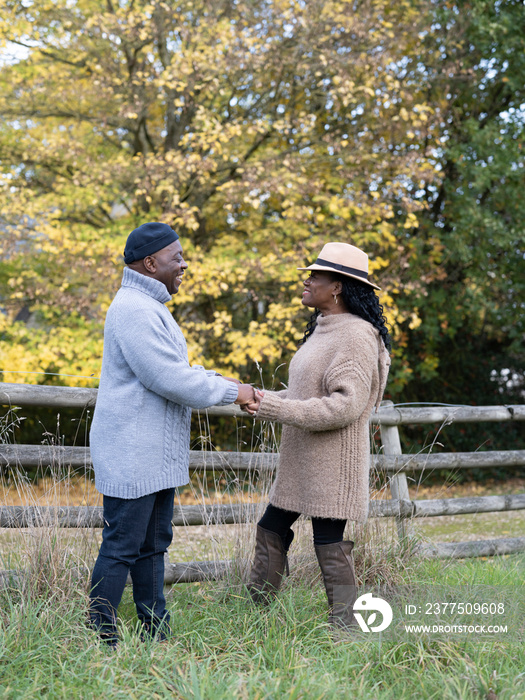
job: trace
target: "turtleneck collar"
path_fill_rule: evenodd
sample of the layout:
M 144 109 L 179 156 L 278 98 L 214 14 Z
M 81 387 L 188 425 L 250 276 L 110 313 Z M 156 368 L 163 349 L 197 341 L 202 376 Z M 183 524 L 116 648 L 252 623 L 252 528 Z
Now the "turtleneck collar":
M 165 284 L 155 279 L 142 274 L 126 266 L 123 271 L 122 287 L 128 287 L 136 289 L 148 295 L 163 304 L 171 300 L 171 297 Z
M 335 326 L 347 323 L 358 318 L 354 315 L 349 313 L 342 313 L 338 314 L 333 314 L 325 316 L 319 315 L 316 320 L 316 330 L 319 329 L 320 331 L 329 330 Z

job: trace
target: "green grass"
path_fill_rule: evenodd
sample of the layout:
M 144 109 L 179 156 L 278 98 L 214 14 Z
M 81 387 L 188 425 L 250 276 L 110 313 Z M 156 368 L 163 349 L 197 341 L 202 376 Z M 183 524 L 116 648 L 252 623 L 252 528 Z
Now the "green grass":
M 507 636 L 439 635 L 397 633 L 378 636 L 359 632 L 344 640 L 335 639 L 326 622 L 326 600 L 312 556 L 310 523 L 298 522 L 291 560 L 292 573 L 275 603 L 266 610 L 254 607 L 236 582 L 174 585 L 168 595 L 173 634 L 166 644 L 140 643 L 131 591 L 127 589 L 120 610 L 121 642 L 113 653 L 87 627 L 87 587 L 74 573 L 80 567 L 84 572 L 92 566 L 100 537 L 100 531 L 65 531 L 52 522 L 48 527 L 0 532 L 0 569 L 23 569 L 27 574 L 23 591 L 0 591 L 0 698 L 5 699 L 175 698 L 213 700 L 349 699 L 451 699 L 473 698 L 507 700 L 525 698 L 524 605 L 515 616 L 522 630 Z M 398 550 L 394 521 L 372 518 L 364 528 L 350 527 L 348 536 L 356 541 L 356 571 L 367 586 L 414 587 L 430 595 L 437 583 L 450 588 L 483 584 L 524 592 L 525 555 L 461 561 L 420 561 Z M 170 553 L 172 561 L 234 557 L 239 564 L 253 557 L 254 525 L 178 527 Z M 522 521 L 513 514 L 480 514 L 455 519 L 433 518 L 415 523 L 421 536 L 439 540 L 522 535 Z M 50 492 L 58 506 L 60 488 L 69 494 L 70 476 L 58 468 Z M 18 487 L 28 504 L 40 504 L 43 500 L 21 476 Z M 207 483 L 194 485 L 198 503 L 214 489 Z M 302 562 L 305 554 L 313 561 Z
M 435 541 L 445 542 L 450 541 L 461 541 L 524 536 L 525 528 L 525 510 L 488 513 L 465 514 L 463 515 L 416 519 L 413 526 L 422 537 Z
M 114 653 L 99 644 L 93 633 L 86 628 L 86 597 L 84 589 L 71 587 L 66 597 L 61 590 L 24 600 L 15 593 L 2 593 L 0 636 L 1 698 L 200 698 L 204 700 L 248 699 L 395 698 L 486 698 L 491 690 L 499 700 L 525 697 L 525 648 L 523 637 L 481 639 L 475 636 L 415 636 L 378 639 L 361 632 L 344 641 L 335 641 L 326 623 L 325 596 L 318 582 L 311 588 L 291 579 L 275 603 L 267 611 L 252 606 L 239 587 L 213 583 L 174 586 L 167 595 L 172 616 L 173 637 L 165 644 L 139 642 L 130 592 L 126 592 L 121 608 L 122 640 Z M 478 583 L 523 588 L 524 555 L 485 560 L 416 562 L 404 571 L 402 582 L 431 587 L 434 583 L 456 585 Z

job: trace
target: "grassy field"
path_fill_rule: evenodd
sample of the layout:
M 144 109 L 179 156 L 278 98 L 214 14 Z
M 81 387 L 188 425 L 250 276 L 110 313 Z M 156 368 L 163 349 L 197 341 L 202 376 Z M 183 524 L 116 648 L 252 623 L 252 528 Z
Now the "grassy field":
M 394 521 L 371 518 L 366 528 L 349 527 L 348 536 L 356 541 L 356 568 L 362 593 L 371 591 L 393 602 L 394 622 L 383 634 L 357 631 L 346 637 L 335 636 L 327 623 L 326 599 L 312 551 L 310 523 L 299 522 L 290 560 L 291 572 L 278 599 L 267 610 L 253 607 L 242 584 L 253 553 L 254 525 L 178 527 L 169 553 L 171 561 L 234 558 L 237 573 L 226 581 L 175 585 L 167 593 L 174 635 L 165 643 L 140 642 L 131 591 L 127 589 L 120 609 L 121 640 L 115 652 L 107 649 L 87 627 L 88 575 L 101 539 L 99 530 L 65 530 L 52 525 L 46 528 L 6 529 L 0 531 L 0 569 L 23 571 L 23 578 L 0 590 L 0 697 L 8 699 L 174 698 L 210 700 L 353 699 L 448 699 L 525 700 L 525 555 L 458 561 L 423 561 L 398 546 Z M 442 630 L 407 632 L 403 623 L 416 621 L 403 616 L 402 601 L 434 603 L 447 596 L 472 602 L 485 596 L 486 602 L 505 600 L 503 617 L 486 620 L 508 625 L 507 633 L 450 632 L 451 623 L 472 621 L 442 616 L 428 619 L 446 623 Z M 0 485 L 1 505 L 100 505 L 100 498 L 88 479 L 59 471 L 55 477 L 30 484 L 22 475 Z M 414 522 L 418 539 L 440 541 L 516 536 L 525 533 L 525 511 L 427 519 Z M 491 484 L 439 487 L 411 486 L 411 498 L 448 498 L 525 492 L 524 479 Z M 214 485 L 195 483 L 193 490 L 180 493 L 180 503 L 237 502 L 241 497 L 265 504 L 264 487 L 253 490 L 224 488 L 221 477 Z
M 173 586 L 168 596 L 174 636 L 166 643 L 141 643 L 136 632 L 133 605 L 128 591 L 121 606 L 122 639 L 116 651 L 107 650 L 86 627 L 86 596 L 83 587 L 70 587 L 68 592 L 45 590 L 25 601 L 14 593 L 2 595 L 0 638 L 0 672 L 2 698 L 190 698 L 211 700 L 250 699 L 409 698 L 482 698 L 497 699 L 525 698 L 525 651 L 522 616 L 520 633 L 503 636 L 405 634 L 383 639 L 358 631 L 345 640 L 334 640 L 326 621 L 325 598 L 319 582 L 307 583 L 290 579 L 280 597 L 266 611 L 253 607 L 239 585 L 195 584 Z M 452 587 L 475 582 L 523 590 L 524 556 L 513 556 L 483 561 L 407 563 L 400 580 L 430 588 L 438 582 Z
M 505 593 L 505 618 L 496 620 L 510 625 L 506 634 L 452 633 L 446 629 L 436 632 L 405 632 L 400 611 L 396 608 L 392 628 L 379 635 L 357 631 L 347 638 L 335 638 L 326 622 L 326 599 L 312 553 L 310 523 L 298 523 L 289 576 L 278 599 L 267 609 L 256 608 L 250 602 L 239 578 L 201 584 L 178 584 L 167 591 L 174 635 L 165 643 L 140 643 L 131 591 L 127 589 L 120 609 L 121 641 L 115 652 L 108 650 L 87 627 L 87 574 L 97 549 L 100 532 L 39 528 L 0 532 L 0 568 L 25 569 L 28 582 L 0 591 L 0 698 L 172 698 L 212 700 L 337 699 L 356 698 L 387 699 L 430 698 L 507 700 L 525 698 L 525 604 L 524 595 L 525 555 L 461 561 L 422 561 L 396 546 L 394 521 L 372 519 L 367 528 L 347 533 L 356 540 L 356 567 L 363 592 L 372 590 L 388 598 L 390 594 L 411 592 L 432 602 L 442 599 L 443 590 L 472 602 L 487 590 L 487 602 Z M 253 525 L 177 527 L 170 555 L 172 561 L 235 557 L 243 575 L 253 551 Z M 454 540 L 488 537 L 485 518 L 492 518 L 494 536 L 503 536 L 507 525 L 501 514 L 458 517 L 452 529 L 451 518 L 434 518 L 416 524 L 420 536 L 444 541 L 449 527 Z M 26 487 L 32 502 L 60 501 L 63 497 L 50 487 L 41 495 Z M 493 486 L 489 491 L 523 490 L 522 483 Z M 413 496 L 427 498 L 444 496 L 431 490 Z M 465 531 L 466 517 L 473 517 L 473 532 Z M 469 493 L 448 489 L 446 497 Z M 435 527 L 434 534 L 423 534 L 428 527 Z

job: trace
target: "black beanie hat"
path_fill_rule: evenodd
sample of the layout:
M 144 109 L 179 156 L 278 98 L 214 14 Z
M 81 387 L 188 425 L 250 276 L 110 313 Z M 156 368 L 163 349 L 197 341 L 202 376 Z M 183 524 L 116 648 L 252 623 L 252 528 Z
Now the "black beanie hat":
M 168 225 L 160 222 L 153 222 L 143 224 L 131 232 L 127 239 L 124 252 L 124 262 L 128 264 L 135 261 L 141 260 L 150 255 L 167 246 L 179 238 L 178 234 Z

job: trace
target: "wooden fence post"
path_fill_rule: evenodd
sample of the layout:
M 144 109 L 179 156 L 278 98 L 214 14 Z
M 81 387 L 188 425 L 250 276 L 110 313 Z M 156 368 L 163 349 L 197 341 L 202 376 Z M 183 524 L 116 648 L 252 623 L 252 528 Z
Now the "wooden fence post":
M 407 479 L 405 472 L 401 471 L 389 476 L 389 482 L 391 498 L 399 501 L 399 507 L 400 515 L 395 518 L 400 541 L 413 535 L 413 527 L 411 521 L 403 516 L 404 509 L 401 501 L 410 501 Z M 380 429 L 381 441 L 384 454 L 390 456 L 397 456 L 402 454 L 402 451 L 399 432 L 397 425 L 383 425 L 381 422 Z M 381 402 L 381 407 L 390 408 L 394 406 L 393 401 L 385 400 Z

